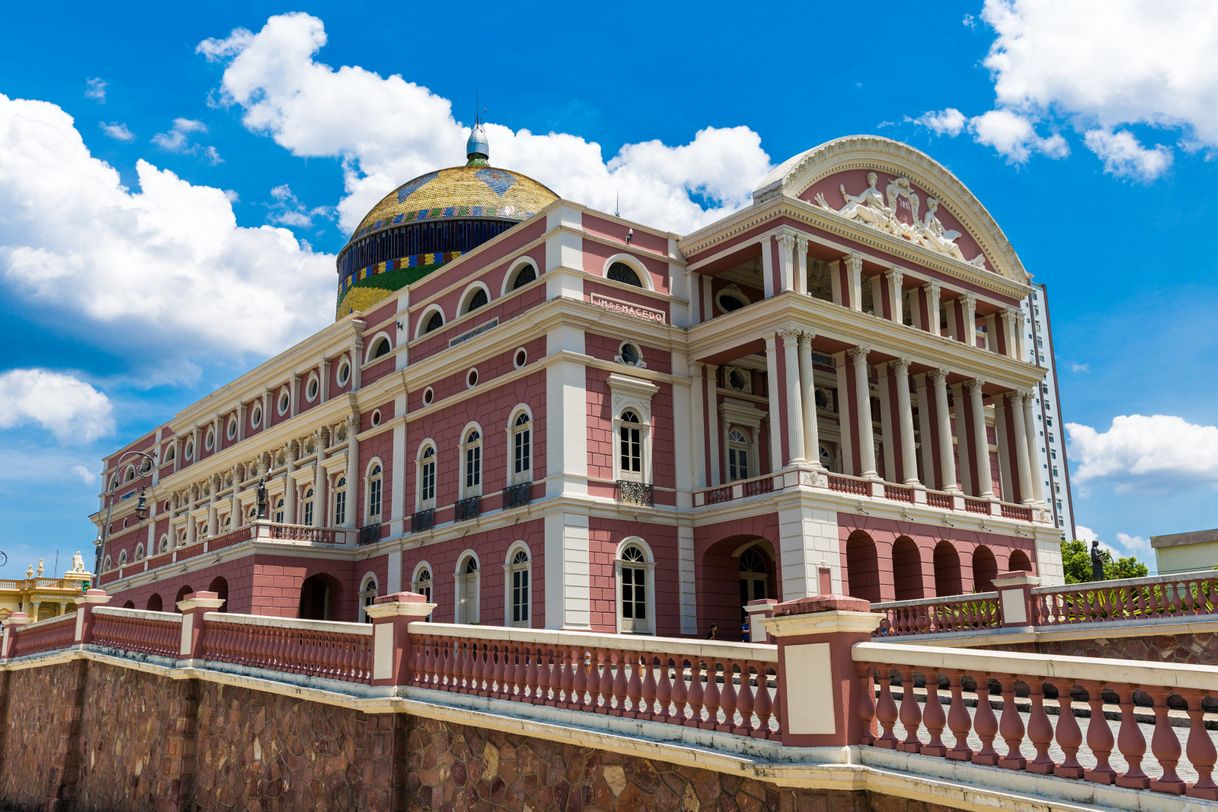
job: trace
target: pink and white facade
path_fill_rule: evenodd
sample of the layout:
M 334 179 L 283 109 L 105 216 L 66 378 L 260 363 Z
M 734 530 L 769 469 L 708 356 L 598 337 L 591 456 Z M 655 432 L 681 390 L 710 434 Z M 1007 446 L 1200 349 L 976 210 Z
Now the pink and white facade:
M 790 159 L 761 184 L 752 205 L 690 235 L 675 235 L 561 200 L 361 312 L 352 313 L 200 401 L 108 458 L 105 482 L 119 481 L 98 579 L 119 605 L 166 610 L 192 590 L 219 591 L 229 611 L 359 621 L 373 596 L 408 590 L 429 594 L 437 621 L 669 635 L 737 634 L 746 600 L 847 593 L 878 602 L 984 590 L 998 572 L 1028 568 L 1047 585 L 1062 582 L 1058 539 L 1032 467 L 1031 398 L 1045 371 L 1025 361 L 1020 304 L 1029 294 L 1029 278 L 1000 229 L 956 177 L 921 153 L 885 138 L 842 138 Z M 128 449 L 155 453 L 159 464 L 149 472 L 111 465 Z M 152 513 L 139 521 L 131 495 L 147 487 Z M 268 518 L 256 518 L 258 480 L 266 481 Z

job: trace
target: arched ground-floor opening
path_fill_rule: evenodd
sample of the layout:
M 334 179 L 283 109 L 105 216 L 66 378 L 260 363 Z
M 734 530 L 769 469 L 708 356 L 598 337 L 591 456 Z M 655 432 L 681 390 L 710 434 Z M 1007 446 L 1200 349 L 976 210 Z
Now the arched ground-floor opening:
M 161 595 L 158 593 L 153 593 L 148 599 L 146 607 L 148 611 L 163 611 L 163 601 Z
M 875 541 L 864 531 L 855 531 L 848 537 L 846 545 L 846 574 L 847 590 L 849 595 L 873 602 L 881 601 L 879 561 Z
M 732 536 L 715 542 L 703 552 L 699 561 L 697 575 L 699 636 L 705 636 L 713 626 L 717 627 L 717 638 L 723 640 L 738 640 L 743 638 L 743 625 L 746 618 L 743 606 L 752 600 L 779 599 L 778 567 L 772 542 L 764 538 L 755 536 Z
M 960 595 L 963 591 L 960 558 L 955 546 L 949 541 L 943 540 L 936 544 L 933 555 L 935 596 Z
M 188 584 L 185 584 L 180 587 L 176 594 L 174 602 L 174 611 L 179 611 L 177 605 L 177 604 L 185 599 L 194 592 L 193 588 Z
M 912 600 L 924 597 L 923 575 L 921 554 L 916 543 L 909 537 L 901 536 L 892 545 L 892 565 L 895 593 L 895 600 Z
M 302 619 L 321 620 L 330 620 L 338 617 L 342 590 L 340 582 L 333 576 L 323 573 L 318 573 L 305 579 L 301 586 L 298 612 L 297 616 Z
M 210 583 L 208 590 L 217 593 L 217 597 L 224 600 L 224 604 L 221 605 L 217 611 L 223 612 L 228 611 L 228 605 L 229 589 L 227 579 L 221 576 L 217 576 Z
M 1012 572 L 1019 571 L 1031 572 L 1032 568 L 1027 553 L 1021 550 L 1015 550 L 1010 553 L 1008 567 L 1008 571 Z
M 984 545 L 979 545 L 974 550 L 972 556 L 972 566 L 974 578 L 974 591 L 981 592 L 987 592 L 993 590 L 993 579 L 998 573 L 997 561 L 993 552 L 990 548 Z

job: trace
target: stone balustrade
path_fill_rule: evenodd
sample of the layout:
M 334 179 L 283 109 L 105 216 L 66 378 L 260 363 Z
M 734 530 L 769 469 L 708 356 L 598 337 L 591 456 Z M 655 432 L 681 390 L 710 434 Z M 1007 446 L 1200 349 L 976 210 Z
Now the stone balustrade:
M 75 614 L 67 614 L 35 623 L 29 623 L 26 613 L 16 613 L 6 622 L 6 628 L 13 626 L 13 633 L 7 656 L 24 656 L 63 648 L 73 643 L 75 632 Z
M 372 627 L 367 624 L 304 620 L 209 612 L 203 616 L 204 630 L 197 658 L 334 680 L 367 683 L 372 677 Z
M 871 604 L 872 610 L 883 613 L 887 622 L 882 622 L 877 634 L 881 636 L 888 636 L 967 631 L 994 628 L 1002 625 L 1001 609 L 997 592 L 986 592 L 977 594 Z
M 95 645 L 168 657 L 176 657 L 179 653 L 181 634 L 182 616 L 177 613 L 103 607 L 94 608 L 92 620 L 91 642 Z

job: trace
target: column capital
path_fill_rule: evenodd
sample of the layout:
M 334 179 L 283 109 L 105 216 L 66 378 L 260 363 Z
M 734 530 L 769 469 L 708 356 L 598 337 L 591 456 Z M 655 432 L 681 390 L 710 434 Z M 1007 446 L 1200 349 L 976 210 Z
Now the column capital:
M 857 253 L 848 253 L 843 259 L 847 267 L 850 271 L 861 270 L 862 262 L 862 256 Z
M 975 306 L 977 301 L 976 296 L 972 293 L 965 293 L 961 298 L 966 305 Z
M 889 267 L 885 272 L 885 276 L 898 284 L 903 281 L 903 272 L 901 269 L 894 266 L 895 267 Z
M 970 394 L 976 392 L 981 395 L 982 389 L 984 385 L 984 381 L 978 378 L 968 380 L 965 384 Z
M 935 280 L 930 280 L 923 285 L 931 294 L 931 295 L 936 297 L 940 295 L 942 288 L 940 283 Z
M 911 363 L 910 359 L 902 358 L 898 358 L 888 362 L 889 368 L 894 371 L 901 371 L 907 374 Z
M 689 364 L 691 369 L 695 375 L 700 374 L 705 366 L 705 363 L 701 361 L 690 361 Z
M 871 352 L 871 349 L 865 345 L 860 345 L 849 348 L 846 352 L 851 359 L 857 361 L 860 357 L 865 363 L 869 353 Z
M 798 232 L 795 236 L 795 242 L 796 248 L 802 252 L 806 252 L 807 247 L 809 243 L 809 238 L 805 235 Z
M 782 230 L 777 234 L 776 238 L 780 247 L 789 251 L 795 249 L 796 239 L 796 232 L 788 230 Z
M 812 341 L 816 338 L 816 334 L 812 331 L 808 330 L 801 330 L 799 337 L 799 343 L 802 348 L 805 344 L 810 347 Z
M 785 327 L 778 330 L 777 333 L 786 343 L 791 344 L 795 343 L 798 340 L 802 333 L 798 328 L 792 327 Z
M 928 377 L 936 383 L 946 383 L 949 372 L 946 368 L 935 368 L 926 373 Z

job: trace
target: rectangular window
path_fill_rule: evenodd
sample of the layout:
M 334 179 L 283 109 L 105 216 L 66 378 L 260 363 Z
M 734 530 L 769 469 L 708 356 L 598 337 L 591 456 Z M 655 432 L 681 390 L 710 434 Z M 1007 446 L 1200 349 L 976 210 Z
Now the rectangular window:
M 641 456 L 641 429 L 623 426 L 620 432 L 620 465 L 623 473 L 642 473 Z
M 421 466 L 420 479 L 421 484 L 420 489 L 420 497 L 423 502 L 429 502 L 435 499 L 435 465 L 434 461 L 428 461 Z
M 514 436 L 514 458 L 513 469 L 515 474 L 524 474 L 530 470 L 531 462 L 531 451 L 530 447 L 531 443 L 530 430 L 525 430 L 517 431 Z
M 311 500 L 305 502 L 303 513 L 303 524 L 312 526 L 313 522 L 313 504 Z
M 382 481 L 378 478 L 373 480 L 369 484 L 369 517 L 375 517 L 380 516 L 382 504 Z
M 334 519 L 336 526 L 340 526 L 345 522 L 346 502 L 346 492 L 343 490 L 337 492 L 335 496 L 335 510 Z
M 520 624 L 528 623 L 529 618 L 529 574 L 527 570 L 517 570 L 512 572 L 512 622 Z
M 470 489 L 477 488 L 480 484 L 480 470 L 481 446 L 475 446 L 466 450 L 466 461 L 465 484 L 466 489 Z

